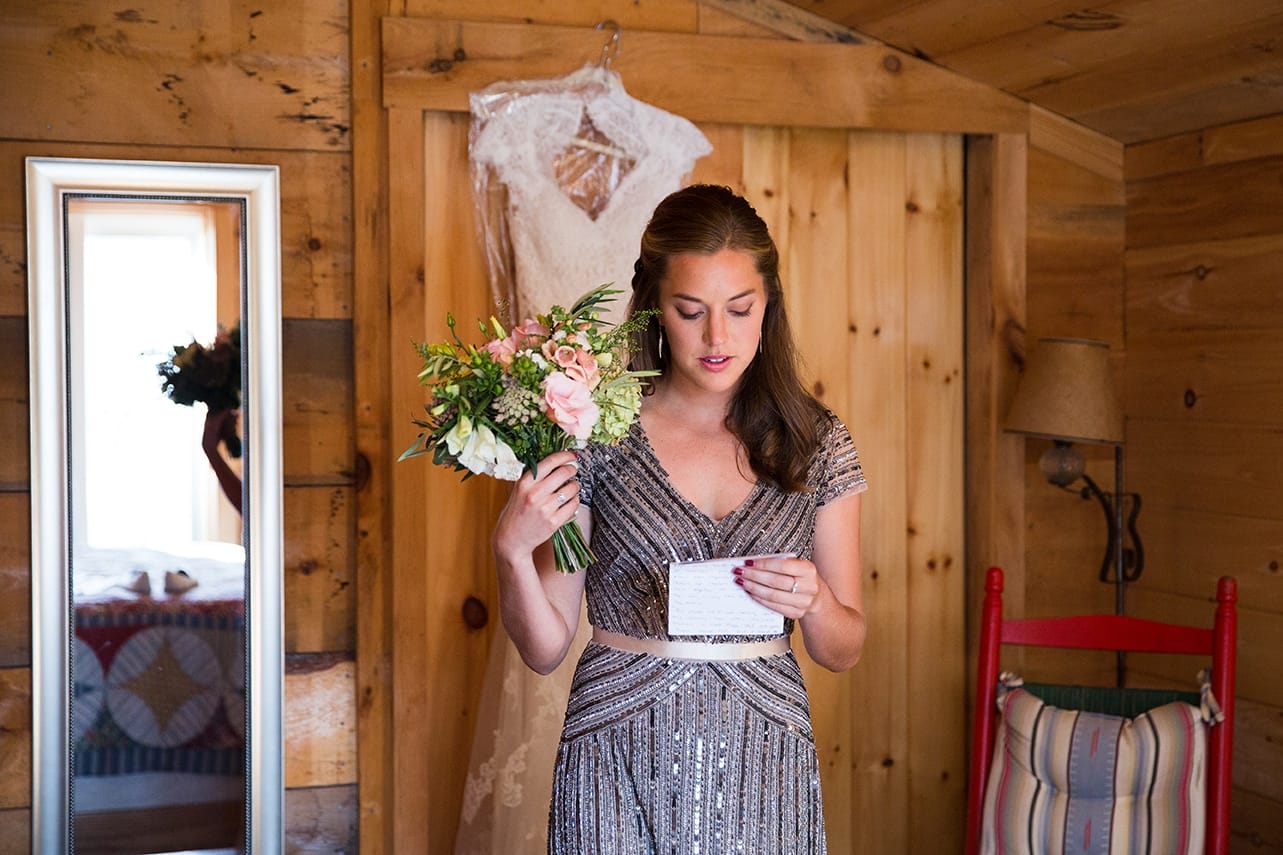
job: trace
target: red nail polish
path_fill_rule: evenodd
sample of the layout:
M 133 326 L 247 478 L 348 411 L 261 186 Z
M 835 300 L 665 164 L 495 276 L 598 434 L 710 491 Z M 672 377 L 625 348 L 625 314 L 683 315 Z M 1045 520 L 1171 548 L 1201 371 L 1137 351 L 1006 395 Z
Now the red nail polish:
M 754 563 L 752 559 L 748 559 L 745 561 L 745 565 L 750 567 L 754 565 Z
M 743 574 L 743 568 L 738 566 L 733 568 L 733 574 L 738 577 Z
M 743 586 L 744 582 L 743 578 L 737 577 L 733 581 L 738 585 Z

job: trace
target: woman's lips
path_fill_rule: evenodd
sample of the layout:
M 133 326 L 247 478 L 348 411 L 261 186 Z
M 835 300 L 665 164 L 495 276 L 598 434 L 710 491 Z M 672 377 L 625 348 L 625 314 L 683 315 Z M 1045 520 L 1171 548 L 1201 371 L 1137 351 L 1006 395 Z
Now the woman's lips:
M 707 371 L 719 372 L 727 368 L 731 362 L 731 357 L 723 355 L 700 357 L 700 361 Z

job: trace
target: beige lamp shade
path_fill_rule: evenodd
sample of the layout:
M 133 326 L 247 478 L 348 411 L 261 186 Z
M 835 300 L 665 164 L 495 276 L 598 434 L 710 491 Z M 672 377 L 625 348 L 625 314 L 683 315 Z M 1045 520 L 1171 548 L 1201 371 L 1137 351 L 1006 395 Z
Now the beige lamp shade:
M 1099 341 L 1071 338 L 1042 338 L 1027 358 L 1025 371 L 1005 423 L 1005 430 L 1039 437 L 1076 442 L 1121 444 L 1123 440 L 1123 419 L 1110 372 L 1108 344 Z

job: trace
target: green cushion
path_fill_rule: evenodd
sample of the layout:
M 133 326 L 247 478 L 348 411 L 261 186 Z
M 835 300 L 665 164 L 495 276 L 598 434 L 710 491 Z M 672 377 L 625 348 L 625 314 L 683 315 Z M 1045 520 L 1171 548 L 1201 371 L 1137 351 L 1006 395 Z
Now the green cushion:
M 1174 701 L 1184 701 L 1196 707 L 1200 705 L 1200 693 L 1170 689 L 1148 689 L 1063 685 L 1025 682 L 1022 687 L 1027 691 L 1047 704 L 1061 709 L 1082 711 L 1128 718 L 1133 718 L 1144 712 Z

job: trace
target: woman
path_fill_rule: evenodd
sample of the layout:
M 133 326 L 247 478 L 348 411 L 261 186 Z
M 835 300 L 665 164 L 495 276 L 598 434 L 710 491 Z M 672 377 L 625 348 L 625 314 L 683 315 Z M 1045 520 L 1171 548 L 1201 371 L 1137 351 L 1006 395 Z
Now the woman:
M 826 852 L 817 759 L 803 679 L 787 640 L 796 623 L 813 660 L 837 672 L 855 665 L 866 637 L 859 578 L 859 496 L 866 484 L 848 430 L 805 391 L 799 380 L 778 272 L 778 252 L 763 221 L 746 201 L 726 188 L 697 184 L 661 201 L 642 237 L 630 310 L 660 309 L 659 322 L 639 334 L 638 366 L 660 368 L 637 422 L 621 444 L 554 454 L 517 482 L 493 536 L 503 623 L 528 666 L 545 674 L 561 663 L 576 629 L 584 592 L 594 636 L 578 664 L 557 759 L 548 848 L 555 853 Z M 781 636 L 671 636 L 666 632 L 670 562 L 769 554 L 796 556 L 737 560 L 728 582 L 785 619 Z M 558 575 L 547 543 L 554 529 L 576 518 L 599 560 L 583 574 Z

